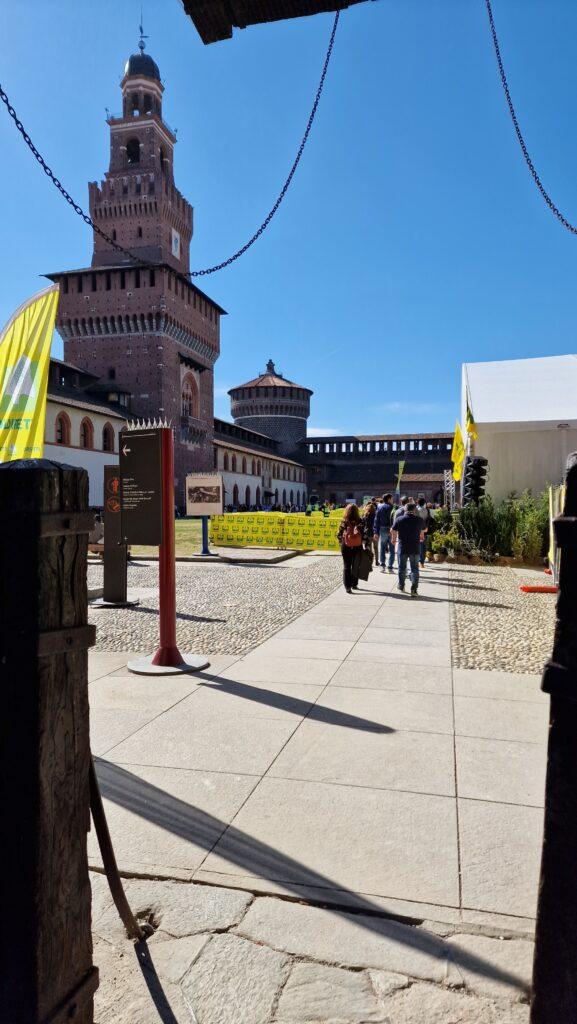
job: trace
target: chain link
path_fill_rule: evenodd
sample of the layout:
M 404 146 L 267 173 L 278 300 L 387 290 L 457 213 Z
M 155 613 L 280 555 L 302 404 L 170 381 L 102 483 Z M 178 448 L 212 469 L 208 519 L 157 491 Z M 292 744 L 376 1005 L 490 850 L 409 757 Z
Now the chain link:
M 524 157 L 535 184 L 549 208 L 562 225 L 573 234 L 577 234 L 577 228 L 569 221 L 565 217 L 558 208 L 544 187 L 529 154 L 524 138 L 521 131 L 511 97 L 502 59 L 492 11 L 491 0 L 485 0 L 501 81 L 516 134 Z
M 209 268 L 178 274 L 180 278 L 187 281 L 191 278 L 209 275 L 225 268 L 233 263 L 249 249 L 266 230 L 285 197 L 300 161 L 313 124 L 323 89 L 333 49 L 335 37 L 341 11 L 337 11 L 335 17 L 319 84 L 313 105 L 300 146 L 287 178 L 277 199 L 267 216 L 258 229 L 246 243 L 229 258 Z M 0 85 L 0 97 L 22 137 L 45 173 L 78 216 L 118 252 L 130 258 L 135 264 L 144 268 L 153 267 L 158 265 L 142 259 L 120 245 L 99 227 L 93 220 L 75 201 L 65 188 L 41 155 L 24 127 L 1 84 Z

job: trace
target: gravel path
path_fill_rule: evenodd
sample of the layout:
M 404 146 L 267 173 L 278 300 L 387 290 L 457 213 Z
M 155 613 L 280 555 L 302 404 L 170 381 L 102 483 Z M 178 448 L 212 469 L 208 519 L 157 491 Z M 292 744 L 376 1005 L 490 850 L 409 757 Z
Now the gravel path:
M 177 563 L 177 643 L 183 652 L 243 654 L 265 640 L 293 619 L 333 591 L 342 579 L 342 559 L 330 556 L 308 556 L 275 565 L 217 565 L 209 563 Z M 153 651 L 158 643 L 158 563 L 128 563 L 128 589 L 140 598 L 140 605 L 133 609 L 90 610 L 89 621 L 97 625 L 96 649 L 111 651 Z M 93 589 L 102 585 L 102 566 L 88 565 L 88 586 Z
M 541 674 L 544 662 L 551 656 L 555 615 L 555 595 L 545 594 L 525 594 L 518 588 L 524 584 L 547 583 L 548 577 L 531 569 L 521 570 L 498 566 L 483 566 L 447 565 L 452 588 L 451 611 L 451 641 L 454 667 L 468 669 L 500 670 L 519 673 Z

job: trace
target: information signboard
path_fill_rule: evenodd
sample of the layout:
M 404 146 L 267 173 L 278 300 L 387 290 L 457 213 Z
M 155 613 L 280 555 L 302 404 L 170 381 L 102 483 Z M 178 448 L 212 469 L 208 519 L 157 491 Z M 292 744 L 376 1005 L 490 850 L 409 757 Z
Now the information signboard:
M 162 544 L 162 468 L 161 429 L 145 428 L 138 430 L 123 431 L 120 435 L 120 493 L 121 515 L 121 542 L 125 544 L 134 544 L 158 547 Z
M 121 541 L 121 528 L 120 475 L 118 466 L 109 465 L 104 467 L 104 555 L 103 602 L 127 602 L 127 548 Z
M 189 474 L 186 478 L 186 512 L 188 516 L 210 516 L 223 514 L 223 497 L 224 491 L 222 478 L 221 474 Z

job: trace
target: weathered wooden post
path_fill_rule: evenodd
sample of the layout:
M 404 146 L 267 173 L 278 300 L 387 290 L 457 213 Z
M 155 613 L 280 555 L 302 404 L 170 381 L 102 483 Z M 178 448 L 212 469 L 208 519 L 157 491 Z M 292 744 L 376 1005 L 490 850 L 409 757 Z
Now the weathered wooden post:
M 26 460 L 0 465 L 0 797 L 2 812 L 2 912 L 0 916 L 0 1024 L 93 1024 L 93 996 L 99 977 L 92 963 L 90 896 L 86 843 L 89 820 L 89 758 L 87 649 L 94 641 L 94 627 L 88 626 L 86 572 L 88 534 L 93 518 L 88 512 L 88 480 L 86 471 L 41 460 Z
M 557 545 L 561 550 L 556 626 L 552 657 L 545 667 L 541 689 L 551 694 L 543 848 L 538 905 L 531 1013 L 531 1024 L 573 1024 L 577 1019 L 577 452 L 569 457 L 567 465 L 566 494 L 563 515 L 554 521 Z

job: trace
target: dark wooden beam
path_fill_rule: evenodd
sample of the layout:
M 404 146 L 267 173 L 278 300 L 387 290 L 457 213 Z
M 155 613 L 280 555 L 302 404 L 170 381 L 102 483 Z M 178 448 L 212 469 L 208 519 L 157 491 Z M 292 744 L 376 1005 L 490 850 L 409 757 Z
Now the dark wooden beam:
M 206 44 L 230 38 L 234 28 L 243 28 L 260 23 L 271 22 L 341 10 L 365 0 L 182 0 L 186 14 L 190 16 L 202 40 Z

